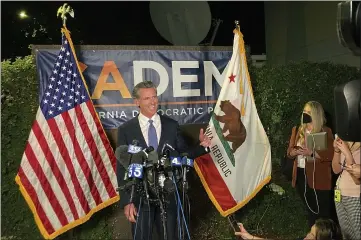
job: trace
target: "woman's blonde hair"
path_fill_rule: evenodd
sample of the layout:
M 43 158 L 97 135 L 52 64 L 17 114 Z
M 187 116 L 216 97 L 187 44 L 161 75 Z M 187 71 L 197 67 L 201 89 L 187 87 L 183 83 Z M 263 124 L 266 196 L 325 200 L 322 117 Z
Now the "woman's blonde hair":
M 313 128 L 311 132 L 312 133 L 314 133 L 321 132 L 324 125 L 325 125 L 326 121 L 324 110 L 322 106 L 319 102 L 315 101 L 310 101 L 305 104 L 303 110 L 307 105 L 311 110 L 311 115 Z M 305 141 L 305 135 L 306 123 L 303 123 L 303 118 L 301 115 L 301 124 L 298 131 L 299 139 L 300 143 L 303 145 Z

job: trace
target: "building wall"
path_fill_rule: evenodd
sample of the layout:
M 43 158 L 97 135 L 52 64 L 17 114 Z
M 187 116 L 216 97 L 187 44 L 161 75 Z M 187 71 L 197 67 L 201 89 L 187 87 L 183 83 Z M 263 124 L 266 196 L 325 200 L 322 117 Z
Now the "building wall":
M 284 64 L 291 61 L 307 60 L 316 62 L 329 61 L 339 64 L 346 64 L 352 66 L 360 67 L 360 57 L 355 56 L 346 48 L 339 44 L 337 34 L 336 24 L 337 2 L 328 2 L 324 1 L 310 2 L 296 2 L 291 1 L 287 2 L 265 2 L 265 20 L 266 42 L 267 63 L 272 64 Z

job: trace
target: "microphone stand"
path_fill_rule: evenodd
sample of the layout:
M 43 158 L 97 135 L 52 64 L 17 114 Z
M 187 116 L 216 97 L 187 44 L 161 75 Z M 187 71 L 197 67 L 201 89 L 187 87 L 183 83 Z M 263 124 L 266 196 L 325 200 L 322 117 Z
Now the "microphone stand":
M 156 184 L 155 191 L 158 202 L 160 210 L 160 214 L 162 227 L 163 231 L 163 240 L 168 240 L 167 234 L 166 217 L 165 197 L 164 194 L 164 180 L 165 176 L 164 165 L 166 159 L 162 159 L 167 156 L 163 155 L 160 160 L 159 159 L 157 165 L 156 169 L 157 169 L 155 176 L 156 176 L 155 180 L 156 178 L 155 186 Z
M 163 240 L 168 240 L 167 233 L 166 218 L 166 212 L 165 199 L 163 187 L 160 187 L 160 186 L 156 188 L 156 195 L 158 199 L 159 205 L 159 207 L 161 211 L 160 216 L 161 214 L 161 219 L 163 231 Z M 158 179 L 158 176 L 157 177 Z
M 160 202 L 161 218 L 163 230 L 163 238 L 164 240 L 168 240 L 167 233 L 167 227 L 166 223 L 167 223 L 166 219 L 167 219 L 166 215 L 167 213 L 166 209 L 166 205 L 164 193 L 162 190 Z
M 189 185 L 187 179 L 187 174 L 189 170 L 189 166 L 185 163 L 185 167 L 184 165 L 183 170 L 182 193 L 182 201 L 184 216 L 184 220 L 185 220 L 182 225 L 182 233 L 183 239 L 185 235 L 186 237 L 185 228 L 185 224 L 187 224 L 189 230 L 189 223 L 190 217 L 188 213 L 189 213 L 190 203 L 187 201 L 185 200 L 189 200 L 188 195 L 188 189 Z M 187 159 L 188 156 L 185 153 L 183 157 Z

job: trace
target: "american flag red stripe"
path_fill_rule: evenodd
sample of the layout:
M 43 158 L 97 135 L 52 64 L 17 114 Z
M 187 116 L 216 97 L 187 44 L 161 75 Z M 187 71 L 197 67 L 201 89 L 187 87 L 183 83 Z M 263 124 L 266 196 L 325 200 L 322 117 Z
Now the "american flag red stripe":
M 82 144 L 83 146 L 81 147 L 78 140 L 76 135 L 76 131 L 79 131 L 78 126 L 75 127 L 73 124 L 72 119 L 76 117 L 75 115 L 69 116 L 69 112 L 65 112 L 61 114 L 64 120 L 64 124 L 66 127 L 70 136 L 71 141 L 74 148 L 74 154 L 78 162 L 81 163 L 80 165 L 83 172 L 86 177 L 86 180 L 89 186 L 91 194 L 97 206 L 101 203 L 101 198 L 97 188 L 96 187 L 93 176 L 91 172 L 91 169 L 87 163 L 87 161 L 84 155 L 85 152 L 82 151 L 82 147 L 84 147 L 84 143 Z
M 40 105 L 27 142 L 16 180 L 24 197 L 32 210 L 39 229 L 44 238 L 51 239 L 76 226 L 88 220 L 93 213 L 119 200 L 119 196 L 116 191 L 117 186 L 116 171 L 116 159 L 107 137 L 96 113 L 79 68 L 68 30 L 63 28 L 64 33 L 62 46 L 54 64 L 53 70 L 41 99 Z
M 116 173 L 116 159 L 112 149 L 111 148 L 109 144 L 107 144 L 108 140 L 104 130 L 100 130 L 102 131 L 99 131 L 99 135 L 107 153 L 110 158 L 111 158 L 110 161 L 112 165 L 114 173 L 115 171 Z M 94 107 L 92 106 L 92 102 L 87 102 L 87 105 L 90 113 L 93 119 L 97 119 L 98 117 Z M 96 124 L 97 129 L 102 129 L 102 127 L 100 121 L 95 121 L 95 126 Z M 109 147 L 106 147 L 107 146 Z
M 78 210 L 80 216 L 86 214 L 90 211 L 90 207 L 84 193 L 81 188 L 80 183 L 77 177 L 70 155 L 65 146 L 64 139 L 63 141 L 62 135 L 58 128 L 54 119 L 50 119 L 47 123 L 48 123 L 50 131 L 51 131 L 54 138 L 55 142 L 59 149 L 63 150 L 58 152 L 61 154 L 61 155 L 65 165 L 67 169 L 74 188 L 75 190 L 76 196 L 78 199 L 83 210 L 83 214 Z
M 105 169 L 103 162 L 99 157 L 99 151 L 97 146 L 96 145 L 94 146 L 95 141 L 94 140 L 91 132 L 82 111 L 81 106 L 84 106 L 84 108 L 88 108 L 88 107 L 85 103 L 74 108 L 76 113 L 77 119 L 85 137 L 87 143 L 91 154 L 94 160 L 99 173 L 101 173 L 101 179 L 103 182 L 104 186 L 106 186 L 106 190 L 109 195 L 110 196 L 115 194 L 115 191 L 109 178 L 106 170 Z
M 36 137 L 43 152 L 44 154 L 45 152 L 45 157 L 49 164 L 51 168 L 53 174 L 58 182 L 59 186 L 61 187 L 71 211 L 73 215 L 73 219 L 78 219 L 79 217 L 76 209 L 75 206 L 74 200 L 73 200 L 68 187 L 64 178 L 55 160 L 52 152 L 50 148 L 49 147 L 48 143 L 43 134 L 37 121 L 35 121 L 32 129 L 34 133 L 35 137 Z
M 21 166 L 18 173 L 18 174 L 21 179 L 23 186 L 26 190 L 32 200 L 33 203 L 38 214 L 38 216 L 41 221 L 44 225 L 48 232 L 52 232 L 51 233 L 55 231 L 53 227 L 45 213 L 43 208 L 39 201 L 37 193 L 36 193 L 34 188 L 30 182 L 29 181 L 22 168 Z
M 47 198 L 51 199 L 50 203 L 57 217 L 62 225 L 67 225 L 68 223 L 67 219 L 61 206 L 59 202 L 57 197 L 56 197 L 51 185 L 48 180 L 44 172 L 43 171 L 42 167 L 39 163 L 37 157 L 34 153 L 29 143 L 25 149 L 25 153 L 31 166 L 34 170 L 36 169 L 35 173 L 38 179 L 39 179 L 39 183 L 44 190 L 46 191 Z

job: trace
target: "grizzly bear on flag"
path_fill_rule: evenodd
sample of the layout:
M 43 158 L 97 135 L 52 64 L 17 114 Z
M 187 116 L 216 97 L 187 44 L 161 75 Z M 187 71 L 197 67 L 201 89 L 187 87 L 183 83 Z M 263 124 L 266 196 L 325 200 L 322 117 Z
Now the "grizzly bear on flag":
M 229 131 L 228 135 L 224 137 L 225 141 L 232 142 L 232 153 L 233 153 L 242 145 L 246 138 L 247 132 L 246 134 L 246 129 L 241 120 L 241 114 L 239 110 L 228 100 L 223 100 L 225 101 L 221 101 L 220 108 L 225 114 L 224 116 L 215 115 L 215 119 L 220 122 L 225 124 L 224 125 L 222 131 L 222 133 Z

